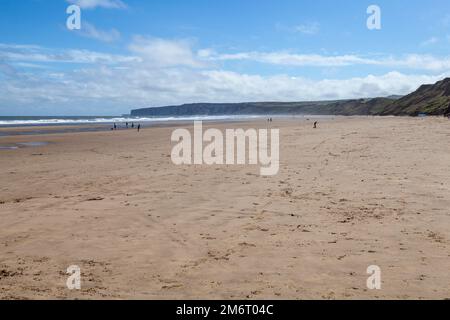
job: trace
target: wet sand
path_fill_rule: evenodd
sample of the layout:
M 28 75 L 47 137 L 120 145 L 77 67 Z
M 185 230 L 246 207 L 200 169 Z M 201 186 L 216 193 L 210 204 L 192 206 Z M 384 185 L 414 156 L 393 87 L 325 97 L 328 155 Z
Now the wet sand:
M 134 130 L 0 137 L 0 145 L 47 141 L 48 145 L 0 151 L 0 298 L 7 299 L 366 299 L 450 299 L 450 147 L 450 121 L 440 118 L 340 118 L 319 123 L 317 131 L 309 121 L 277 120 L 271 126 L 281 130 L 280 173 L 273 177 L 261 177 L 258 166 L 174 166 L 170 160 L 172 127 L 147 128 L 138 133 Z M 68 291 L 66 269 L 72 265 L 80 265 L 82 273 L 82 290 Z M 369 265 L 378 265 L 382 271 L 382 290 L 368 290 L 366 269 Z M 267 122 L 214 124 L 219 128 L 267 128 Z

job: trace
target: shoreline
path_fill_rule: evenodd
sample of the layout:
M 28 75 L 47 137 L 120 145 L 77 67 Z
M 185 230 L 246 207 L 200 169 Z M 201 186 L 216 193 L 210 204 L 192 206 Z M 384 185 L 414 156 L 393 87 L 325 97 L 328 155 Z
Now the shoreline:
M 60 125 L 50 124 L 16 125 L 0 126 L 0 138 L 9 136 L 32 135 L 59 134 L 83 132 L 100 132 L 111 131 L 114 122 L 109 123 L 95 124 L 58 124 Z M 201 121 L 206 124 L 210 125 L 219 124 L 217 125 L 228 123 L 232 124 L 237 123 L 260 122 L 264 122 L 271 117 L 256 116 L 253 118 L 240 118 L 218 119 L 206 119 L 196 120 L 197 118 L 190 120 L 150 121 L 145 121 L 139 122 L 130 120 L 129 125 L 133 122 L 136 124 L 141 123 L 142 129 L 149 128 L 174 127 L 178 127 L 191 124 L 195 121 Z M 273 119 L 281 121 L 307 121 L 310 119 L 315 119 L 323 121 L 327 121 L 344 117 L 345 116 L 330 116 L 306 115 L 304 116 L 282 116 L 272 117 Z M 117 131 L 134 130 L 130 127 L 126 129 L 125 122 L 117 123 L 118 127 Z M 366 116 L 351 116 L 350 118 L 364 117 Z

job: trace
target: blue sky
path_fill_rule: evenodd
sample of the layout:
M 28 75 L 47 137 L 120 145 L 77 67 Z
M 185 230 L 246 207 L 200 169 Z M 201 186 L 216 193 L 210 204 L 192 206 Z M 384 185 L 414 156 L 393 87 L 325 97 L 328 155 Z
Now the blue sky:
M 155 1 L 133 0 L 2 0 L 0 6 L 0 115 L 116 115 L 128 112 L 133 108 L 195 102 L 283 101 L 356 98 L 408 93 L 424 83 L 430 83 L 450 75 L 450 3 L 446 0 L 414 1 L 388 0 L 357 1 L 245 0 L 212 1 L 200 0 L 187 1 L 175 0 Z M 81 9 L 81 30 L 68 31 L 66 7 L 76 3 Z M 381 9 L 381 30 L 369 30 L 366 24 L 369 14 L 365 11 L 373 3 Z

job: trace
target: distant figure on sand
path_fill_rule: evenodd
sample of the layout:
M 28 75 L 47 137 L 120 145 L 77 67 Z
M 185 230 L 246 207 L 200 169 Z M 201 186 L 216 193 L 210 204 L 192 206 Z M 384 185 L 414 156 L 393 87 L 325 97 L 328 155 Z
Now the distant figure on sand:
M 139 123 L 137 128 L 138 132 L 140 132 L 141 126 Z
M 117 128 L 117 126 L 115 122 L 114 124 L 114 130 L 118 129 Z
M 126 126 L 127 130 L 129 126 L 128 123 L 129 122 L 126 122 Z
M 318 124 L 317 120 L 315 123 L 314 121 L 314 129 L 316 129 Z
M 132 123 L 131 128 L 134 128 L 134 123 Z

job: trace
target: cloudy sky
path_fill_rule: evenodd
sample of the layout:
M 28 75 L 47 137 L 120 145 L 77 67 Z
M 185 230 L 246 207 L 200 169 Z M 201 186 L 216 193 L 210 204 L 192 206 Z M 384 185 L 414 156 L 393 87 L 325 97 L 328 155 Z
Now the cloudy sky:
M 314 0 L 168 0 L 160 1 L 126 0 L 0 0 L 0 115 L 119 115 L 135 108 L 198 102 L 288 101 L 338 99 L 383 96 L 408 93 L 424 83 L 432 83 L 450 75 L 450 2 L 446 0 L 412 1 L 400 0 Z M 71 30 L 66 27 L 67 7 L 76 3 L 81 9 L 81 30 Z M 381 30 L 368 30 L 367 25 L 367 8 L 373 3 L 381 7 Z

